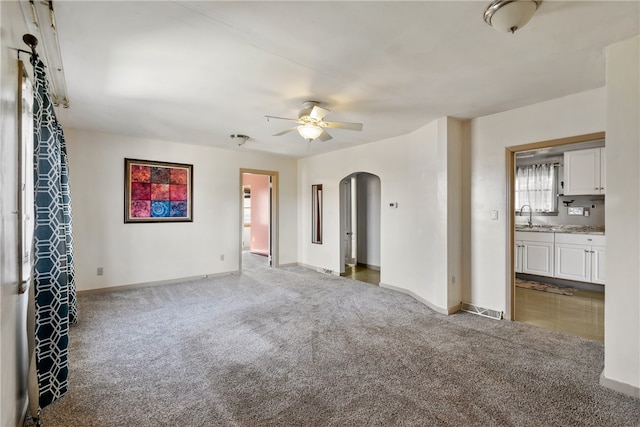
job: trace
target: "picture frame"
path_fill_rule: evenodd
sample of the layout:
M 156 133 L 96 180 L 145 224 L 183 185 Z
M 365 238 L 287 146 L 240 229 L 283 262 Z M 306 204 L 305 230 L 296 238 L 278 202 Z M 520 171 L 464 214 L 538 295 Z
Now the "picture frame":
M 125 168 L 124 191 L 125 196 L 124 223 L 185 222 L 193 222 L 193 165 L 187 164 L 125 158 L 124 164 Z

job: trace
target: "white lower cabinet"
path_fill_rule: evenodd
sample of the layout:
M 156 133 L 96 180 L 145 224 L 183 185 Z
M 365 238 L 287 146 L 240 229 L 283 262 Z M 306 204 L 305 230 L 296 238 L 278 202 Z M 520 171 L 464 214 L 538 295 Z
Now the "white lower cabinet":
M 521 273 L 553 277 L 554 269 L 554 233 L 530 232 L 515 232 L 516 250 L 516 263 L 521 262 Z M 517 259 L 518 251 L 520 254 L 520 260 Z M 517 247 L 519 242 L 522 247 Z
M 560 278 L 579 281 L 605 284 L 605 235 L 569 234 L 555 233 L 555 277 Z
M 523 260 L 522 262 L 523 255 L 524 245 L 522 241 L 516 240 L 515 243 L 514 248 L 515 268 L 515 272 L 518 273 L 522 273 L 522 268 Z
M 604 235 L 556 233 L 516 231 L 514 250 L 515 272 L 600 284 L 605 284 L 606 273 L 605 260 L 605 254 L 606 240 Z
M 592 249 L 591 282 L 605 285 L 606 272 L 605 253 L 605 246 L 593 246 Z

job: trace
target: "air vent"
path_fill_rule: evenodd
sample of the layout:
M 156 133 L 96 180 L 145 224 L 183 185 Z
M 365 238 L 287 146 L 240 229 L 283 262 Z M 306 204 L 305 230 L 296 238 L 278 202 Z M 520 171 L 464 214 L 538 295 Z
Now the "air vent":
M 461 310 L 463 311 L 497 320 L 501 320 L 503 316 L 502 311 L 498 311 L 481 307 L 479 307 L 469 303 L 461 302 Z

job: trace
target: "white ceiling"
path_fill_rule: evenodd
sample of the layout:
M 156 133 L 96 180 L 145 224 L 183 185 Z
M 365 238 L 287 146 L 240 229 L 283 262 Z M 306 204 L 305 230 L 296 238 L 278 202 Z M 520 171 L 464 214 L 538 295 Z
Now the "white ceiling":
M 300 157 L 404 135 L 444 115 L 465 119 L 482 116 L 605 86 L 605 46 L 640 33 L 638 1 L 544 1 L 531 21 L 514 35 L 497 32 L 482 21 L 488 1 L 335 2 L 205 1 L 54 1 L 57 24 L 71 107 L 58 112 L 63 126 L 248 151 L 260 151 Z M 289 122 L 264 119 L 264 115 L 296 117 L 303 100 L 318 100 L 331 111 L 326 120 L 364 123 L 364 131 L 330 130 L 333 140 L 308 144 L 295 132 L 277 138 L 271 135 L 293 125 Z M 251 136 L 241 148 L 228 135 L 239 133 Z

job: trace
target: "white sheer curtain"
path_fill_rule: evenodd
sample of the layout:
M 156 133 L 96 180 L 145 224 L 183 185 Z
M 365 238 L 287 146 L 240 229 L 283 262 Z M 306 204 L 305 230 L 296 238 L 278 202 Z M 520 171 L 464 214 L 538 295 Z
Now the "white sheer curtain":
M 535 165 L 520 166 L 516 168 L 516 175 L 515 204 L 517 211 L 524 205 L 530 205 L 534 212 L 547 212 L 555 210 L 555 166 L 552 164 L 537 164 Z

